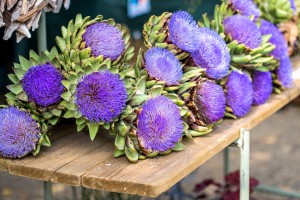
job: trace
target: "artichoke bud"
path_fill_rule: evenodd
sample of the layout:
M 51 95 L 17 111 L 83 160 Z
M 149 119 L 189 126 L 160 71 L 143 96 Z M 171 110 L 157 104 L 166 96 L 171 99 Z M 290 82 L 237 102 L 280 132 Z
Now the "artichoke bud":
M 20 64 L 15 63 L 13 69 L 14 73 L 7 75 L 13 84 L 6 87 L 10 92 L 5 95 L 9 105 L 20 106 L 18 107 L 29 109 L 32 114 L 34 114 L 36 120 L 46 125 L 56 125 L 66 108 L 60 104 L 63 102 L 60 96 L 64 91 L 62 83 L 63 77 L 60 71 L 62 67 L 59 61 L 59 56 L 56 48 L 52 48 L 51 51 L 45 51 L 38 55 L 34 51 L 30 51 L 28 60 L 21 56 L 19 58 Z M 40 85 L 42 85 L 47 89 L 40 91 Z M 47 133 L 47 130 L 43 131 Z

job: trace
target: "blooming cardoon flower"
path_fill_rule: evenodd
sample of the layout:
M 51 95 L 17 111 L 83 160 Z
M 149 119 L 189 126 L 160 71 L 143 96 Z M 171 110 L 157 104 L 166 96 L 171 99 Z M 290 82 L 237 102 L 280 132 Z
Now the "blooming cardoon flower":
M 226 95 L 227 103 L 230 107 L 232 110 L 234 115 L 238 117 L 241 117 L 245 115 L 250 111 L 253 101 L 253 93 L 252 84 L 250 79 L 247 74 L 236 72 L 237 71 L 232 71 L 228 77 L 226 85 L 227 97 Z
M 7 158 L 19 158 L 24 156 L 28 154 L 33 151 L 40 138 L 39 133 L 40 132 L 36 121 L 34 121 L 32 117 L 26 112 L 18 109 L 14 107 L 10 107 L 8 108 L 4 108 L 0 110 L 0 156 Z
M 183 122 L 181 119 L 180 112 L 176 104 L 171 101 L 171 100 L 164 96 L 158 96 L 158 97 L 150 99 L 143 105 L 142 110 L 138 118 L 137 135 L 140 144 L 143 149 L 150 152 L 155 151 L 163 152 L 170 149 L 174 147 L 175 143 L 179 141 L 182 136 L 183 130 Z
M 282 86 L 286 88 L 290 88 L 291 87 L 293 83 L 292 74 L 292 65 L 289 57 L 287 55 L 286 57 L 281 59 L 280 61 L 280 65 L 276 71 L 277 76 L 278 80 L 282 85 Z
M 209 81 L 205 81 L 197 86 L 193 99 L 198 113 L 197 113 L 200 118 L 200 120 L 204 122 L 206 124 L 210 124 L 218 121 L 224 117 L 226 102 L 225 95 L 222 87 L 221 86 L 216 84 Z
M 146 64 L 145 65 L 147 71 L 148 71 L 149 75 L 161 81 L 165 81 L 167 85 L 171 85 L 178 84 L 181 79 L 183 74 L 181 66 L 181 64 L 176 57 L 176 56 L 169 51 L 161 48 L 156 47 L 148 50 L 145 55 L 145 60 Z
M 255 71 L 252 78 L 253 97 L 253 104 L 256 105 L 264 104 L 269 98 L 273 90 L 272 76 L 271 72 L 268 71 L 266 72 Z
M 239 12 L 241 15 L 249 17 L 249 16 L 253 15 L 255 19 L 258 19 L 260 16 L 260 11 L 257 7 L 252 0 L 230 0 L 231 5 L 234 10 Z
M 60 102 L 62 92 L 65 90 L 61 82 L 63 77 L 59 70 L 54 67 L 51 63 L 45 63 L 45 64 L 34 66 L 28 69 L 24 76 L 22 80 L 22 84 L 23 88 L 27 95 L 30 101 L 32 101 L 40 106 L 46 107 Z
M 120 30 L 119 30 L 115 27 L 107 23 L 103 22 L 97 22 L 95 23 L 90 25 L 86 28 L 86 32 L 83 35 L 83 39 L 85 42 L 87 47 L 90 47 L 93 55 L 96 57 L 100 55 L 104 55 L 104 58 L 109 58 L 112 60 L 116 60 L 124 51 L 125 47 L 124 42 L 122 38 L 122 34 Z
M 216 79 L 220 79 L 226 76 L 229 70 L 230 58 L 230 54 L 225 42 L 219 35 L 218 33 L 214 31 L 207 28 L 199 28 L 197 34 L 198 49 L 191 54 L 196 64 L 201 67 L 206 69 L 206 75 L 211 78 Z
M 115 118 L 119 116 L 125 107 L 126 100 L 127 96 L 126 90 L 124 82 L 120 79 L 119 75 L 114 74 L 107 70 L 105 71 L 92 73 L 83 77 L 82 81 L 78 83 L 76 95 L 75 100 L 79 110 L 84 117 L 93 122 L 100 122 L 102 121 L 107 123 L 111 122 Z
M 170 35 L 169 35 L 172 42 L 174 44 L 184 51 L 191 52 L 195 51 L 197 48 L 196 38 L 196 34 L 195 33 L 198 27 L 196 22 L 193 18 L 188 12 L 184 11 L 178 11 L 174 13 L 173 13 L 168 24 L 169 30 Z
M 224 30 L 226 35 L 230 35 L 232 39 L 237 41 L 240 43 L 244 44 L 251 49 L 258 48 L 262 41 L 262 36 L 260 31 L 256 24 L 247 17 L 246 16 L 236 15 L 232 15 L 234 16 L 227 17 L 223 22 L 223 23 L 225 30 Z
M 295 1 L 293 0 L 289 0 L 291 5 L 291 9 L 292 8 L 294 12 L 296 12 L 296 8 Z
M 283 58 L 287 56 L 288 48 L 286 41 L 283 35 L 277 27 L 270 22 L 266 20 L 261 20 L 261 25 L 260 29 L 262 34 L 264 35 L 271 34 L 272 36 L 269 41 L 271 43 L 275 45 L 276 47 L 271 53 L 272 56 L 277 59 Z

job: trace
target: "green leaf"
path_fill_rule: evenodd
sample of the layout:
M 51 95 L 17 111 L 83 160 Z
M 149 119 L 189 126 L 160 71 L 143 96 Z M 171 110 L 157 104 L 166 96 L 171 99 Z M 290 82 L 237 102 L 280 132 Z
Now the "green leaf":
M 51 125 L 55 126 L 57 123 L 59 119 L 59 117 L 52 117 L 52 118 L 47 121 L 49 121 Z
M 148 95 L 144 94 L 137 94 L 133 96 L 132 97 L 129 103 L 131 106 L 136 106 L 140 105 L 147 100 L 148 100 Z M 150 92 L 149 93 L 150 95 Z
M 53 47 L 50 52 L 49 54 L 49 58 L 51 62 L 58 54 L 58 52 L 56 48 L 54 47 Z
M 47 135 L 43 135 L 43 137 L 41 145 L 49 147 L 51 146 L 51 142 L 48 136 Z
M 125 137 L 119 134 L 117 134 L 115 140 L 115 149 L 121 150 L 125 150 Z
M 142 76 L 137 82 L 137 90 L 138 88 L 137 93 L 138 94 L 145 94 L 146 90 L 146 76 Z
M 22 69 L 26 71 L 31 67 L 30 62 L 29 60 L 28 62 L 28 60 L 21 56 L 19 56 L 20 63 L 22 67 Z
M 177 142 L 173 148 L 171 149 L 174 151 L 182 151 L 184 148 L 185 147 L 182 142 Z
M 115 149 L 114 152 L 114 157 L 116 158 L 121 156 L 125 154 L 125 152 L 126 151 L 122 150 Z
M 61 116 L 62 110 L 57 109 L 53 109 L 49 112 L 52 112 L 50 113 L 54 115 L 55 116 L 59 116 L 57 117 Z
M 62 80 L 62 83 L 65 88 L 69 90 L 71 83 L 67 80 Z
M 69 101 L 70 101 L 71 95 L 71 93 L 67 91 L 67 92 L 62 93 L 61 96 L 64 100 Z
M 19 81 L 18 76 L 17 78 L 16 74 L 8 74 L 9 79 L 15 84 L 17 84 Z
M 37 61 L 39 60 L 39 55 L 37 54 L 32 50 L 30 50 L 29 54 L 30 58 L 31 58 Z
M 92 141 L 94 140 L 97 134 L 99 129 L 99 125 L 95 123 L 90 122 L 89 124 L 88 122 L 88 126 L 90 138 Z
M 56 38 L 56 42 L 62 53 L 66 48 L 66 41 L 62 38 L 58 36 Z
M 162 91 L 164 87 L 165 86 L 159 85 L 157 85 L 148 90 L 148 94 L 149 94 L 151 98 L 157 97 L 157 96 L 161 95 Z
M 24 101 L 28 101 L 28 97 L 26 93 L 24 91 L 22 92 L 16 96 L 19 100 Z
M 69 118 L 74 118 L 75 116 L 75 112 L 71 110 L 68 110 L 64 115 L 63 117 L 68 119 Z
M 25 71 L 19 68 L 13 68 L 13 70 L 19 80 L 23 80 L 22 79 L 25 73 Z
M 137 162 L 137 161 L 139 157 L 139 155 L 137 151 L 134 147 L 134 145 L 132 141 L 129 137 L 126 137 L 125 153 L 125 154 L 129 161 L 133 162 Z
M 22 86 L 19 84 L 15 84 L 11 85 L 8 85 L 7 88 L 9 90 L 13 93 L 17 95 L 21 93 L 23 90 Z

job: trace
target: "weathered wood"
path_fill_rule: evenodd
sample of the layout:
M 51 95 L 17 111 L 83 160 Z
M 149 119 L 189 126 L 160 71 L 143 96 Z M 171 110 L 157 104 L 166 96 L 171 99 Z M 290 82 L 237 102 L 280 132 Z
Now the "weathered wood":
M 18 160 L 0 159 L 0 170 L 7 170 L 12 174 L 26 177 L 78 186 L 83 186 L 89 188 L 154 197 L 165 191 L 226 147 L 234 141 L 239 138 L 239 129 L 244 128 L 251 129 L 297 97 L 300 93 L 300 76 L 294 83 L 294 87 L 285 91 L 279 95 L 273 95 L 266 104 L 259 106 L 253 107 L 251 111 L 246 117 L 236 120 L 231 120 L 227 119 L 217 125 L 212 133 L 207 136 L 184 141 L 186 147 L 183 151 L 140 161 L 136 163 L 129 163 L 125 157 L 117 158 L 113 158 L 113 145 L 112 138 L 103 131 L 96 137 L 96 141 L 91 142 L 87 134 L 77 133 L 73 127 L 67 126 L 59 127 L 53 130 L 53 136 L 51 136 L 53 143 L 51 148 L 43 149 L 40 155 L 36 158 L 31 156 Z M 293 62 L 300 66 L 300 57 L 293 58 Z

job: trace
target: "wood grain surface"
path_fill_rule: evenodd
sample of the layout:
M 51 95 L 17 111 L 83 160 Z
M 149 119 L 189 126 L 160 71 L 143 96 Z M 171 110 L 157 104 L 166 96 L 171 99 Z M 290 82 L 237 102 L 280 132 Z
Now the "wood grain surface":
M 251 129 L 297 97 L 300 93 L 300 80 L 295 80 L 293 88 L 285 90 L 281 95 L 273 95 L 266 104 L 253 107 L 250 113 L 243 118 L 236 120 L 232 120 L 226 119 L 215 127 L 213 132 L 206 136 L 184 141 L 185 149 L 180 152 L 174 152 L 168 155 L 158 157 L 144 160 L 133 163 L 128 162 L 125 157 L 117 158 L 113 158 L 113 150 L 114 146 L 113 139 L 104 130 L 97 136 L 94 142 L 91 142 L 87 133 L 77 133 L 74 127 L 69 125 L 56 128 L 52 131 L 52 144 L 51 148 L 42 148 L 41 153 L 36 157 L 30 156 L 18 160 L 0 159 L 0 170 L 6 170 L 11 174 L 41 180 L 102 190 L 132 194 L 137 194 L 143 196 L 155 197 L 167 190 L 190 173 L 230 144 L 239 138 L 239 129 L 244 128 Z M 294 66 L 300 67 L 300 56 L 293 59 Z

